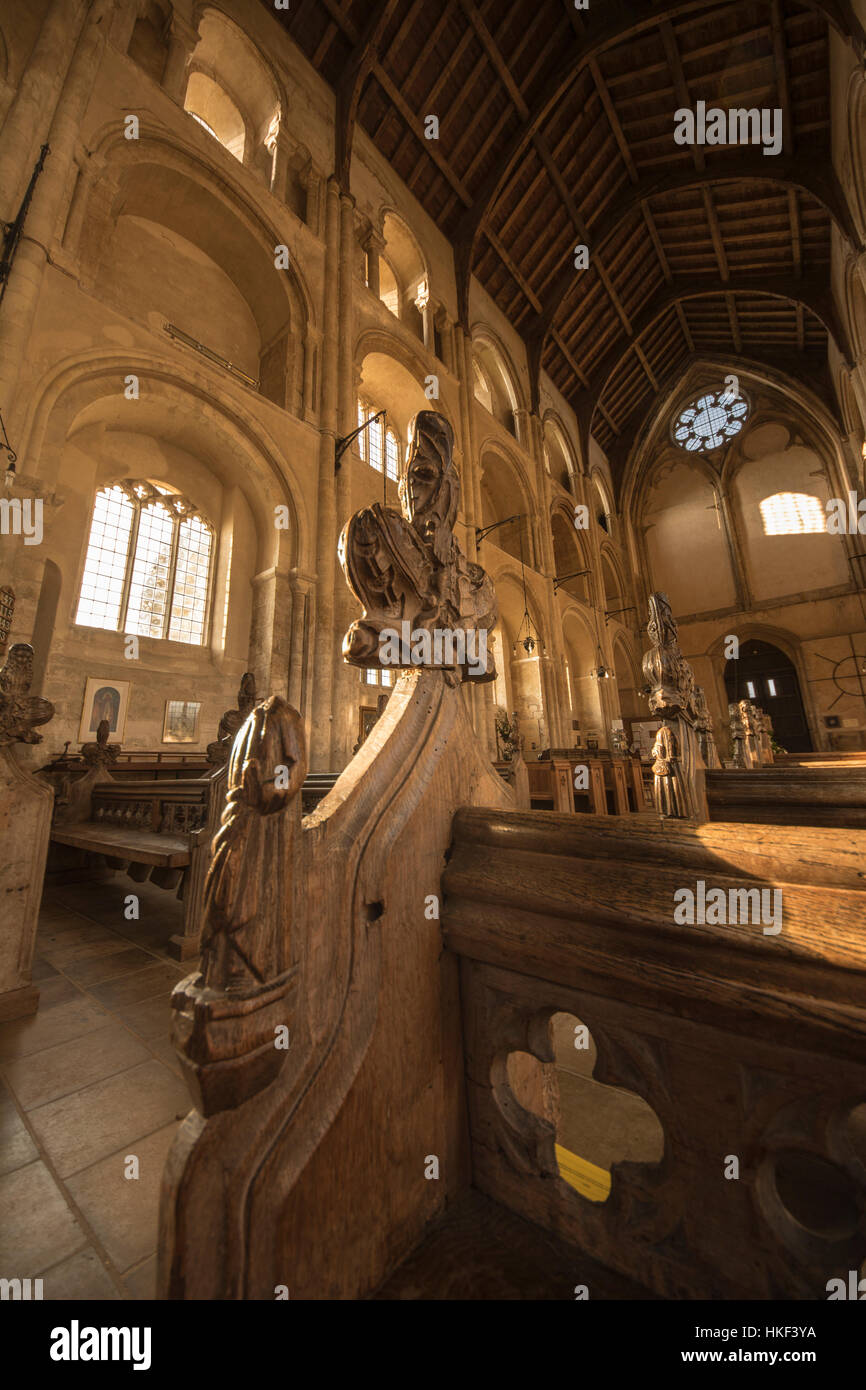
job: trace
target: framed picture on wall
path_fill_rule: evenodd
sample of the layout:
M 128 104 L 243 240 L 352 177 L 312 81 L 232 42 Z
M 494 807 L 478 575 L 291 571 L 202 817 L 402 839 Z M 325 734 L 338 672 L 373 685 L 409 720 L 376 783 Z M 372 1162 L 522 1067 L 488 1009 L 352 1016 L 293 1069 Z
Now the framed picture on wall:
M 362 744 L 368 736 L 377 721 L 378 713 L 376 707 L 362 706 L 359 709 L 359 744 Z
M 116 681 L 100 677 L 87 678 L 78 740 L 83 743 L 95 741 L 99 723 L 106 718 L 109 724 L 109 742 L 121 742 L 124 733 L 131 686 L 129 681 Z
M 164 723 L 162 739 L 162 743 L 192 743 L 198 741 L 198 731 L 201 702 L 196 701 L 166 700 L 165 707 Z

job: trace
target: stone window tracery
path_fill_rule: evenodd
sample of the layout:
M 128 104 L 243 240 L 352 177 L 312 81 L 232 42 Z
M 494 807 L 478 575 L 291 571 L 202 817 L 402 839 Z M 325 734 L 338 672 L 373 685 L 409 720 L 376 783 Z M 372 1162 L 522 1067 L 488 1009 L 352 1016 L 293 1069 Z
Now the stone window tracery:
M 688 452 L 710 451 L 720 447 L 741 431 L 748 415 L 748 404 L 742 393 L 734 395 L 726 388 L 717 392 L 706 392 L 688 404 L 680 413 L 673 426 L 672 433 L 673 440 Z
M 387 417 L 383 417 L 375 421 L 358 436 L 358 445 L 361 459 L 380 472 L 384 470 L 388 479 L 396 482 L 398 480 L 400 455 L 399 442 L 396 432 L 387 422 Z M 357 403 L 357 418 L 358 426 L 362 426 L 378 413 L 377 407 L 366 401 L 359 399 Z
M 101 489 L 95 499 L 75 622 L 80 625 L 197 645 L 204 644 L 213 546 L 213 529 L 186 498 L 161 484 L 146 481 L 126 480 Z

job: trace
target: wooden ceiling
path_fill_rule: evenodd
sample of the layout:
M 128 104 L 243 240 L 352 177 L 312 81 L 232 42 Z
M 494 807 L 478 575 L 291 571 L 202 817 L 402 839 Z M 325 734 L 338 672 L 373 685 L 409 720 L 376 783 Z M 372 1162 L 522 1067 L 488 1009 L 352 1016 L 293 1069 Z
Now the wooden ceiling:
M 829 52 L 831 27 L 852 42 L 864 38 L 847 0 L 592 0 L 584 13 L 565 0 L 295 0 L 279 20 L 337 95 L 336 171 L 346 185 L 355 123 L 359 123 L 454 246 L 461 319 L 468 321 L 468 277 L 475 275 L 525 339 L 534 373 L 542 366 L 616 464 L 649 410 L 692 357 L 767 364 L 831 395 L 826 367 L 828 329 L 845 357 L 851 355 L 828 294 L 832 222 L 851 242 L 857 239 L 831 162 Z M 783 109 L 784 143 L 780 155 L 766 157 L 760 147 L 683 147 L 674 143 L 674 112 L 701 100 L 709 106 Z M 574 269 L 574 247 L 590 247 L 590 269 Z M 439 141 L 424 138 L 424 117 L 439 116 Z

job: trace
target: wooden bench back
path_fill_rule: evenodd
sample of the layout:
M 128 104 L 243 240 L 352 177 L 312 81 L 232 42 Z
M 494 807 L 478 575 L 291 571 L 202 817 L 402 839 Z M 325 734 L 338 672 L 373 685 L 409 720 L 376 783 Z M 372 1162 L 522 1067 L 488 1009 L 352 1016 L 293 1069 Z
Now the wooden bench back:
M 710 820 L 743 823 L 866 828 L 866 765 L 833 766 L 823 767 L 813 764 L 806 766 L 781 765 L 748 771 L 734 770 L 714 771 L 706 773 L 706 782 Z
M 151 781 L 103 781 L 93 788 L 87 820 L 96 824 L 117 825 L 171 835 L 191 834 L 204 830 L 213 820 L 216 803 L 224 796 L 226 769 L 222 767 L 204 778 Z

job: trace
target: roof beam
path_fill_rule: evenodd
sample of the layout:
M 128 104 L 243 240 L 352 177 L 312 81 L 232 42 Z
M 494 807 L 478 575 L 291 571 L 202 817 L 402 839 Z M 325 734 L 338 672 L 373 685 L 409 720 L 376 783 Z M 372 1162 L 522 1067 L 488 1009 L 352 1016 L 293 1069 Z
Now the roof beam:
M 469 254 L 463 259 L 471 267 L 473 247 L 501 192 L 511 178 L 516 165 L 535 136 L 585 68 L 602 53 L 643 31 L 712 7 L 706 0 L 664 0 L 648 10 L 645 0 L 606 0 L 605 4 L 592 10 L 577 51 L 567 52 L 562 63 L 548 79 L 538 101 L 497 161 L 496 167 L 477 192 L 472 204 L 460 219 L 456 240 L 467 243 Z M 804 4 L 824 15 L 830 25 L 856 46 L 866 42 L 866 33 L 849 0 L 803 0 Z M 850 216 L 837 205 L 836 211 L 844 219 L 846 235 L 855 242 Z
M 776 184 L 790 192 L 799 188 L 819 201 L 852 246 L 857 246 L 857 238 L 844 196 L 834 172 L 826 168 L 824 160 L 806 160 L 780 165 L 778 160 L 769 160 L 762 156 L 737 153 L 733 157 L 715 156 L 704 171 L 699 172 L 685 166 L 676 172 L 641 180 L 637 186 L 628 188 L 624 196 L 609 206 L 602 219 L 588 228 L 585 239 L 594 261 L 613 236 L 620 232 L 625 221 L 635 210 L 655 197 L 686 188 L 702 188 L 724 183 L 757 182 Z M 566 311 L 579 279 L 569 264 L 564 267 L 544 301 L 544 309 L 537 323 L 530 326 L 533 332 L 548 333 L 561 313 Z M 714 208 L 719 249 L 726 264 Z M 800 246 L 799 233 L 795 244 Z
M 622 337 L 614 343 L 592 375 L 589 384 L 580 395 L 583 409 L 594 408 L 612 375 L 642 336 L 670 307 L 687 300 L 723 294 L 741 293 L 784 299 L 793 304 L 801 303 L 821 321 L 843 357 L 850 362 L 850 347 L 835 310 L 825 279 L 796 279 L 791 276 L 764 276 L 734 276 L 724 283 L 705 277 L 693 277 L 666 285 L 650 298 L 635 321 L 633 337 L 625 341 Z
M 380 42 L 399 0 L 379 0 L 363 30 L 355 42 L 353 50 L 343 69 L 336 91 L 335 152 L 335 168 L 341 187 L 348 193 L 350 186 L 351 153 L 359 103 L 364 84 L 375 66 Z M 337 18 L 332 5 L 327 6 L 333 18 Z

